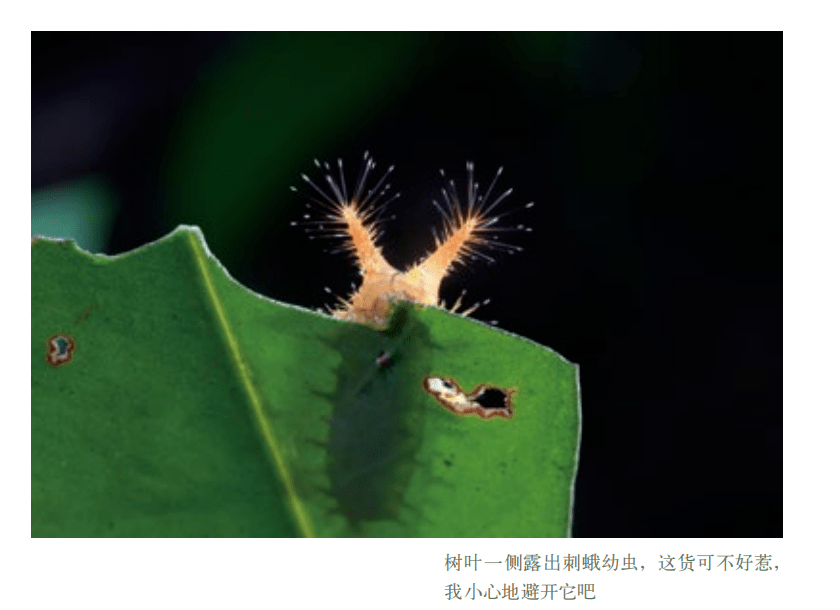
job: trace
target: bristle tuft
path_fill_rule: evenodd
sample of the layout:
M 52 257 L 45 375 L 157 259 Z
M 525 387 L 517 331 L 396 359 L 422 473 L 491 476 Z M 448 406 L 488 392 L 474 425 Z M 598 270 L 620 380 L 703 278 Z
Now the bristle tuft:
M 302 226 L 310 239 L 338 239 L 337 246 L 327 251 L 351 253 L 362 276 L 358 289 L 353 283 L 353 293 L 347 298 L 336 297 L 339 305 L 326 308 L 334 317 L 367 324 L 380 328 L 386 324 L 393 300 L 412 300 L 423 304 L 446 306 L 439 296 L 441 280 L 456 266 L 480 259 L 490 264 L 495 263 L 494 251 L 509 254 L 521 252 L 523 247 L 501 241 L 501 233 L 517 231 L 528 232 L 533 230 L 524 224 L 506 225 L 499 221 L 518 209 L 501 210 L 500 206 L 513 192 L 512 187 L 496 195 L 493 190 L 504 169 L 500 166 L 484 192 L 475 177 L 475 163 L 466 161 L 467 179 L 462 200 L 455 182 L 440 168 L 439 173 L 444 182 L 441 192 L 442 200 L 431 202 L 441 217 L 443 226 L 432 231 L 436 249 L 422 261 L 401 273 L 386 261 L 377 242 L 383 236 L 382 223 L 395 215 L 386 213 L 388 206 L 401 196 L 399 192 L 392 194 L 388 179 L 395 167 L 391 164 L 378 178 L 372 178 L 377 166 L 367 150 L 362 157 L 362 166 L 351 194 L 347 184 L 342 158 L 336 161 L 337 176 L 333 175 L 330 164 L 314 159 L 314 165 L 325 174 L 320 186 L 302 172 L 301 177 L 313 192 L 305 193 L 307 210 L 318 210 L 318 217 L 306 212 L 301 221 L 291 221 L 292 226 Z M 486 299 L 466 309 L 460 315 L 468 315 L 491 300 Z M 450 311 L 456 312 L 462 305 L 465 290 L 458 298 Z M 335 296 L 329 287 L 323 287 L 326 293 Z M 535 204 L 530 202 L 523 207 L 530 208 Z
M 499 240 L 499 233 L 517 231 L 526 232 L 530 229 L 521 224 L 513 226 L 502 226 L 498 224 L 500 219 L 516 210 L 499 213 L 493 211 L 513 193 L 512 187 L 491 199 L 494 188 L 504 169 L 500 166 L 484 193 L 480 195 L 479 184 L 474 180 L 475 164 L 469 160 L 466 164 L 467 175 L 466 194 L 466 205 L 459 200 L 454 180 L 448 179 L 443 169 L 438 170 L 445 183 L 441 191 L 445 206 L 436 201 L 432 202 L 443 220 L 443 235 L 435 237 L 436 250 L 423 262 L 425 272 L 444 277 L 452 267 L 479 258 L 493 264 L 496 258 L 481 250 L 495 250 L 506 253 L 521 252 L 521 248 Z M 524 207 L 533 207 L 532 202 Z

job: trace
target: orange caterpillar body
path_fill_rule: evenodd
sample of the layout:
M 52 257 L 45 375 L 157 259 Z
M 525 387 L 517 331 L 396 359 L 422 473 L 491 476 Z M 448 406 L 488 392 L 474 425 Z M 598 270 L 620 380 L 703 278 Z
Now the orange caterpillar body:
M 478 194 L 478 184 L 473 181 L 474 164 L 467 162 L 467 200 L 465 206 L 461 204 L 451 179 L 442 190 L 444 205 L 433 202 L 443 217 L 444 227 L 442 236 L 435 235 L 435 249 L 404 272 L 396 269 L 385 259 L 377 242 L 383 213 L 389 203 L 399 197 L 398 193 L 386 199 L 390 186 L 384 183 L 394 166 L 388 169 L 375 186 L 365 192 L 365 185 L 375 164 L 366 151 L 363 158 L 364 166 L 352 195 L 347 191 L 342 161 L 338 160 L 339 182 L 333 178 L 329 164 L 323 164 L 329 189 L 324 191 L 303 173 L 303 178 L 318 194 L 309 198 L 326 216 L 315 221 L 305 214 L 303 222 L 291 223 L 306 225 L 309 232 L 343 240 L 340 249 L 351 253 L 362 276 L 360 287 L 329 312 L 334 316 L 380 328 L 386 324 L 392 301 L 407 300 L 427 305 L 443 306 L 439 296 L 440 284 L 455 266 L 477 257 L 493 261 L 481 248 L 515 252 L 522 248 L 498 241 L 498 233 L 508 231 L 531 231 L 524 226 L 508 227 L 495 226 L 500 218 L 511 212 L 492 214 L 497 206 L 510 195 L 512 189 L 503 192 L 490 203 L 489 199 L 502 168 L 498 171 L 483 196 Z M 467 315 L 476 309 L 477 304 L 463 313 Z M 456 311 L 460 304 L 460 297 L 451 311 Z

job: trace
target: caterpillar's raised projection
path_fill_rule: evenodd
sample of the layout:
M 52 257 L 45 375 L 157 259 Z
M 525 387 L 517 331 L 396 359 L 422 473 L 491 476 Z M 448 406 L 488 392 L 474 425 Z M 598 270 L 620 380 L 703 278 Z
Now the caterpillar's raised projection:
M 337 177 L 328 163 L 315 162 L 316 167 L 325 173 L 326 187 L 319 186 L 304 173 L 301 178 L 312 188 L 307 206 L 315 212 L 304 214 L 304 220 L 291 223 L 304 226 L 312 238 L 320 237 L 338 239 L 341 243 L 338 249 L 347 251 L 352 255 L 362 278 L 357 290 L 329 311 L 334 316 L 380 328 L 386 324 L 391 301 L 408 300 L 427 305 L 444 306 L 439 294 L 441 282 L 456 266 L 465 264 L 472 259 L 494 260 L 488 251 L 517 252 L 523 249 L 498 239 L 503 232 L 532 230 L 524 225 L 502 225 L 501 219 L 517 210 L 500 211 L 500 204 L 510 196 L 512 188 L 495 195 L 494 188 L 504 168 L 499 168 L 483 194 L 474 178 L 474 163 L 466 163 L 467 181 L 463 197 L 457 192 L 455 182 L 440 169 L 445 184 L 441 190 L 441 201 L 432 201 L 444 220 L 442 233 L 435 232 L 435 249 L 405 270 L 397 270 L 384 258 L 378 241 L 387 206 L 399 197 L 399 193 L 392 195 L 387 180 L 394 168 L 392 164 L 377 181 L 373 176 L 376 164 L 366 151 L 361 172 L 351 193 L 347 186 L 342 159 L 337 160 Z M 455 311 L 461 306 L 460 297 L 451 310 Z M 476 309 L 477 304 L 462 313 L 467 315 Z M 532 201 L 525 208 L 534 206 Z

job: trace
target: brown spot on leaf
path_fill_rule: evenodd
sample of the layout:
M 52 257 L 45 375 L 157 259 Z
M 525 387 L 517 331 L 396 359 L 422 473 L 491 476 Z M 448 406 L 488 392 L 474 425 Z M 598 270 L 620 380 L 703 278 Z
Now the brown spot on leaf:
M 54 366 L 59 366 L 67 363 L 72 360 L 75 344 L 71 336 L 67 334 L 56 334 L 48 340 L 48 352 L 46 358 L 48 363 Z
M 92 313 L 96 311 L 99 307 L 98 303 L 94 302 L 83 310 L 79 315 L 75 322 L 75 327 L 87 321 L 90 317 Z
M 484 419 L 495 417 L 511 418 L 513 413 L 511 400 L 517 390 L 502 388 L 488 384 L 480 384 L 471 392 L 466 394 L 454 379 L 437 376 L 426 376 L 423 381 L 424 389 L 446 408 L 454 413 L 461 415 L 475 414 Z

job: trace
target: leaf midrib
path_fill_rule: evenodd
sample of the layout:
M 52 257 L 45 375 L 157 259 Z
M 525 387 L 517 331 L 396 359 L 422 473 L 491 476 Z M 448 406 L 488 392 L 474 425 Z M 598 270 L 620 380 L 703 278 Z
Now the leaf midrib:
M 252 381 L 238 341 L 234 334 L 210 274 L 208 259 L 204 255 L 204 249 L 195 231 L 188 231 L 188 238 L 191 249 L 199 269 L 204 286 L 210 299 L 211 306 L 217 317 L 237 375 L 244 388 L 246 396 L 261 435 L 268 449 L 271 460 L 278 477 L 285 489 L 291 506 L 294 518 L 301 534 L 306 537 L 315 537 L 314 529 L 308 514 L 295 488 L 291 472 L 280 445 L 276 437 L 272 432 L 263 402 Z

